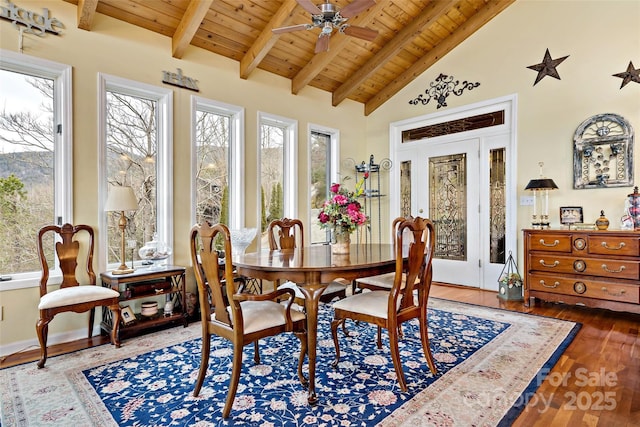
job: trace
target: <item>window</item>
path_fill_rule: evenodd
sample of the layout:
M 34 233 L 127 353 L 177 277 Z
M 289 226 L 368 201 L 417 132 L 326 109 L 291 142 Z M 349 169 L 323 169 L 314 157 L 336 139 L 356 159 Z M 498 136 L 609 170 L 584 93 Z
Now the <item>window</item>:
M 172 217 L 173 200 L 172 187 L 173 178 L 172 145 L 172 92 L 166 89 L 101 74 L 99 78 L 100 86 L 99 98 L 100 170 L 101 193 L 100 206 L 103 212 L 109 186 L 132 186 L 138 202 L 138 210 L 124 213 L 127 217 L 126 240 L 136 240 L 130 245 L 134 260 L 138 259 L 137 251 L 133 247 L 139 248 L 154 238 L 172 247 L 173 228 Z M 119 213 L 105 212 L 101 221 L 101 228 L 108 231 L 100 236 L 101 253 L 108 254 L 104 260 L 109 265 L 115 265 L 120 259 L 120 233 L 118 227 Z M 134 261 L 125 256 L 129 262 Z
M 64 65 L 2 50 L 0 57 L 0 253 L 12 255 L 0 257 L 0 275 L 11 279 L 0 282 L 0 290 L 38 286 L 40 271 L 35 237 L 40 227 L 46 224 L 72 222 L 72 161 L 71 134 L 72 130 L 71 99 L 71 66 Z M 54 257 L 52 244 L 49 256 Z
M 244 222 L 244 199 L 243 146 L 244 112 L 243 108 L 216 102 L 193 96 L 192 101 L 192 125 L 193 145 L 192 151 L 193 191 L 192 198 L 195 202 L 193 222 L 200 223 L 207 220 L 213 223 L 221 222 L 233 228 L 241 226 Z
M 285 217 L 294 218 L 297 214 L 296 203 L 297 197 L 297 171 L 296 164 L 297 122 L 290 119 L 259 113 L 259 162 L 260 168 L 259 179 L 260 197 L 259 202 L 262 239 L 258 247 L 267 247 L 267 240 L 265 240 L 265 234 L 268 224 L 274 219 Z
M 337 130 L 312 126 L 309 133 L 310 149 L 310 219 L 309 217 L 311 243 L 328 243 L 330 240 L 330 231 L 319 228 L 318 214 L 320 209 L 325 200 L 329 197 L 329 191 L 332 183 L 339 182 L 338 175 L 338 169 L 339 149 L 338 144 L 339 134 Z

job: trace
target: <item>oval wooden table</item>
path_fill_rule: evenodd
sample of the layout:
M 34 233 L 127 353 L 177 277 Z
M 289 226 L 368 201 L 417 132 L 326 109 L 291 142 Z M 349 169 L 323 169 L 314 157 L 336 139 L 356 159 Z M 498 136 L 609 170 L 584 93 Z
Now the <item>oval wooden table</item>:
M 315 380 L 318 304 L 320 296 L 329 283 L 336 279 L 341 278 L 350 281 L 359 278 L 387 273 L 395 271 L 395 253 L 392 244 L 355 244 L 350 247 L 350 255 L 332 255 L 330 245 L 316 245 L 288 250 L 265 251 L 236 255 L 232 261 L 240 275 L 253 278 L 273 281 L 278 279 L 296 282 L 305 296 L 305 307 L 307 318 L 309 377 L 308 402 L 314 405 L 318 400 L 315 390 Z

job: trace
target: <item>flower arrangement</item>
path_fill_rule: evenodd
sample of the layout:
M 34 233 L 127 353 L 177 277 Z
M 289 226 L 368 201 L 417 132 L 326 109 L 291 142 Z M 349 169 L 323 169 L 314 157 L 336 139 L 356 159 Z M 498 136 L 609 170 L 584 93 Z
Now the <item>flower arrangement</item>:
M 500 277 L 499 282 L 500 283 L 509 287 L 507 288 L 511 288 L 515 286 L 518 287 L 522 286 L 522 279 L 520 275 L 516 272 L 513 272 L 509 273 L 505 273 Z
M 323 203 L 318 216 L 321 228 L 333 230 L 336 235 L 341 234 L 349 234 L 356 230 L 357 227 L 368 222 L 369 218 L 363 211 L 363 207 L 357 199 L 364 193 L 364 182 L 368 177 L 368 173 L 365 173 L 363 178 L 357 183 L 354 191 L 350 192 L 339 184 L 335 183 L 330 187 L 331 197 Z

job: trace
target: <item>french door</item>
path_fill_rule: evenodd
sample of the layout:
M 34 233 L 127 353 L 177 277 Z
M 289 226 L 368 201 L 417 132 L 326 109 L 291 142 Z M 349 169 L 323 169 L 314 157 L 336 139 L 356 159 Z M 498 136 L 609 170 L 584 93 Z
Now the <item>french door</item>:
M 436 281 L 478 287 L 480 283 L 480 255 L 479 176 L 478 139 L 469 139 L 445 144 L 428 144 L 399 154 L 399 161 L 414 161 L 412 186 L 415 190 L 415 207 L 413 215 L 431 218 L 434 223 L 436 231 L 436 251 L 433 261 L 433 280 Z
M 517 258 L 517 238 L 515 230 L 516 193 L 515 188 L 515 152 L 514 99 L 506 98 L 493 103 L 465 107 L 445 113 L 411 119 L 391 124 L 391 155 L 395 169 L 391 181 L 391 217 L 412 215 L 430 218 L 434 223 L 436 231 L 436 245 L 433 263 L 433 281 L 498 290 L 498 280 L 510 252 Z M 443 123 L 457 123 L 487 112 L 492 118 L 502 114 L 503 119 L 499 124 L 419 138 L 407 134 L 425 129 L 431 132 Z

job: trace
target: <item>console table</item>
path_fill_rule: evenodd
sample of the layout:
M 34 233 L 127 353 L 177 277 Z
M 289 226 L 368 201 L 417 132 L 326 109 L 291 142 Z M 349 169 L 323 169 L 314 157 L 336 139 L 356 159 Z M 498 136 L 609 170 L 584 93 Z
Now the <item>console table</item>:
M 138 268 L 131 274 L 116 275 L 109 272 L 101 273 L 102 286 L 111 288 L 120 292 L 120 307 L 127 306 L 126 302 L 143 299 L 149 301 L 158 301 L 158 313 L 152 316 L 143 316 L 138 312 L 134 312 L 135 320 L 129 323 L 121 324 L 119 336 L 126 337 L 134 336 L 147 329 L 155 328 L 177 322 L 182 322 L 184 327 L 188 326 L 188 316 L 186 308 L 185 267 L 177 266 L 162 266 L 150 268 Z M 112 313 L 108 310 L 103 310 L 101 329 L 105 332 L 110 332 L 112 328 Z M 163 310 L 163 303 L 170 300 L 174 303 L 172 314 L 166 316 Z
M 542 230 L 524 229 L 524 260 L 525 278 L 524 287 L 525 305 L 529 306 L 532 299 L 539 298 L 543 300 L 567 303 L 636 313 L 640 313 L 640 232 L 628 231 L 610 231 Z

